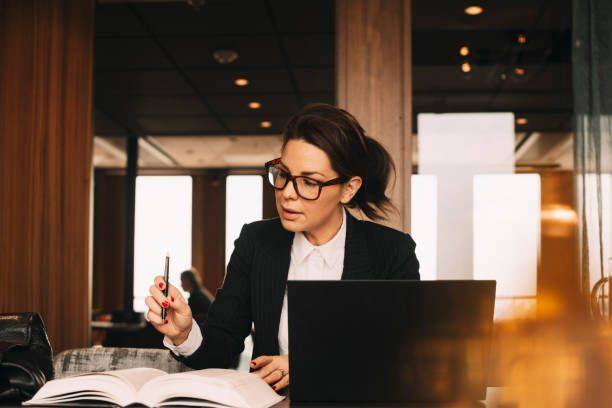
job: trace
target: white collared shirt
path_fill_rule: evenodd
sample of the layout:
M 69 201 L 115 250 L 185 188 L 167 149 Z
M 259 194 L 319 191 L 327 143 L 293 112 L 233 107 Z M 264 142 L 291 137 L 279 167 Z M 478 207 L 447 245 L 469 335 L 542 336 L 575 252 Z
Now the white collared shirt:
M 311 244 L 302 232 L 295 233 L 291 251 L 290 263 L 287 280 L 340 280 L 343 272 L 346 235 L 346 213 L 343 209 L 343 221 L 341 227 L 333 238 L 325 244 L 318 246 Z M 192 328 L 186 341 L 179 346 L 175 346 L 169 338 L 164 337 L 163 344 L 173 352 L 178 355 L 188 356 L 194 353 L 200 346 L 203 340 L 200 328 L 193 319 Z M 285 290 L 278 332 L 279 350 L 280 355 L 289 354 L 288 327 L 287 294 Z
M 323 245 L 317 246 L 310 243 L 302 232 L 295 233 L 291 253 L 291 257 L 288 275 L 288 280 L 340 280 L 343 272 L 346 234 L 346 215 L 343 209 L 343 221 L 340 229 L 332 239 Z M 280 320 L 278 338 L 280 355 L 285 355 L 289 353 L 288 330 L 288 322 L 287 293 L 285 292 Z

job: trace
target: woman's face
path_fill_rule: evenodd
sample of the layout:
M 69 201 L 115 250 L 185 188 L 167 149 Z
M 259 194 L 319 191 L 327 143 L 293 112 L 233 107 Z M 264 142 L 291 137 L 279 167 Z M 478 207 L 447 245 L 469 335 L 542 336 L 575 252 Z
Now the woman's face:
M 275 194 L 277 210 L 284 228 L 289 231 L 296 232 L 300 231 L 305 232 L 315 231 L 325 226 L 328 221 L 340 215 L 340 203 L 344 196 L 342 185 L 334 185 L 323 187 L 319 198 L 315 200 L 306 200 L 297 195 L 293 183 L 289 182 L 283 190 L 275 190 Z M 327 154 L 321 149 L 302 140 L 293 139 L 287 142 L 281 154 L 281 167 L 293 176 L 302 175 L 324 183 L 339 176 L 333 169 Z

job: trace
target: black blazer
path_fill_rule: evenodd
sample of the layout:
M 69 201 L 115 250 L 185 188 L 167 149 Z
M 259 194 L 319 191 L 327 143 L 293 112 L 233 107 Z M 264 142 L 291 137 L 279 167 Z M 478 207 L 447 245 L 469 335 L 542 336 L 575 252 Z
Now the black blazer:
M 207 321 L 200 326 L 204 341 L 197 351 L 188 357 L 174 356 L 192 368 L 230 367 L 244 348 L 244 339 L 250 334 L 254 323 L 253 341 L 254 345 L 253 358 L 263 355 L 279 355 L 278 335 L 280 318 L 290 262 L 290 256 L 294 233 L 285 231 L 278 217 L 245 225 L 235 243 L 223 285 L 218 291 L 215 300 L 209 309 Z M 419 263 L 415 254 L 415 243 L 409 235 L 375 223 L 357 220 L 347 212 L 346 240 L 342 280 L 366 280 L 419 279 Z

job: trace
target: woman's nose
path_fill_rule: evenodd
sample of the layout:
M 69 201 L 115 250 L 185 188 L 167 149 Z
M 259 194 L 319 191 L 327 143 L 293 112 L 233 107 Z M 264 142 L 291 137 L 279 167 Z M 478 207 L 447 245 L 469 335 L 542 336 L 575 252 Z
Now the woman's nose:
M 289 181 L 285 187 L 282 191 L 282 194 L 283 198 L 288 199 L 297 199 L 298 196 L 296 191 L 295 190 L 294 185 L 292 181 Z

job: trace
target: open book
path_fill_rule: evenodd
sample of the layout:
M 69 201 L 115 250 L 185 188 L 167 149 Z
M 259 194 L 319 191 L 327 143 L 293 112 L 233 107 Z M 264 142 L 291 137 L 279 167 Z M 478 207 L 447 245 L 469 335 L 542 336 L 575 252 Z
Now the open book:
M 31 399 L 22 405 L 59 405 L 76 402 L 90 403 L 101 402 L 124 406 L 132 404 L 140 404 L 150 407 L 158 407 L 172 405 L 222 407 L 267 408 L 283 400 L 271 387 L 255 374 L 225 369 L 207 369 L 180 373 L 168 374 L 163 371 L 151 368 L 135 368 L 129 369 L 85 374 L 49 381 Z

